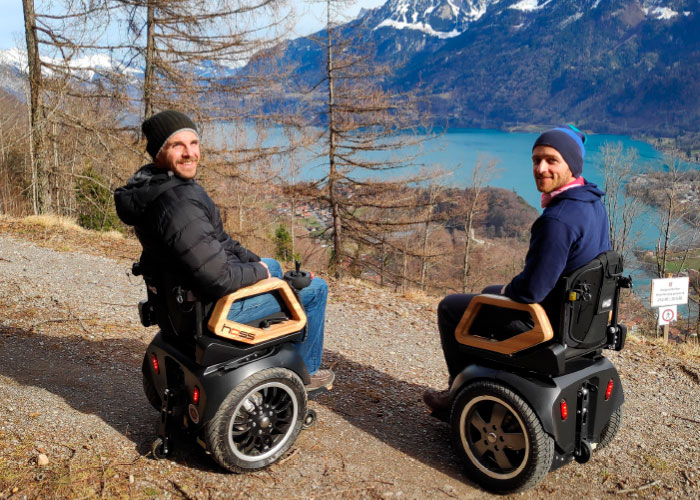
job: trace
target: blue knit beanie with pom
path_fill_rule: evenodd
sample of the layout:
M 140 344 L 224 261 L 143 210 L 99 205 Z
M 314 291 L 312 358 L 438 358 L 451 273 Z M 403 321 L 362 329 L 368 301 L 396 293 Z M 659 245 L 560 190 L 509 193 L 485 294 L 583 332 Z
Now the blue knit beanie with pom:
M 584 144 L 587 137 L 582 132 L 572 125 L 563 125 L 558 127 L 547 130 L 538 137 L 533 146 L 533 151 L 536 146 L 550 146 L 557 150 L 562 156 L 568 165 L 574 177 L 577 178 L 581 176 L 585 154 Z

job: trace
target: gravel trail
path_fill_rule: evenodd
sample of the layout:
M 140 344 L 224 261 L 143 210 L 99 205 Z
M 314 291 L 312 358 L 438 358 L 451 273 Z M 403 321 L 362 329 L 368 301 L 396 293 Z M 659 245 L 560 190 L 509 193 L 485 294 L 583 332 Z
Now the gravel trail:
M 5 231 L 0 238 L 0 498 L 101 497 L 105 498 L 388 499 L 490 498 L 467 478 L 450 444 L 449 426 L 431 418 L 420 400 L 426 387 L 442 387 L 447 378 L 435 325 L 436 299 L 406 297 L 356 281 L 330 282 L 324 362 L 338 373 L 333 392 L 310 403 L 318 413 L 317 425 L 302 433 L 288 455 L 265 471 L 244 475 L 226 474 L 199 447 L 180 442 L 170 460 L 155 461 L 149 451 L 159 417 L 142 394 L 139 366 L 146 346 L 156 331 L 139 325 L 136 304 L 145 294 L 142 282 L 128 273 L 135 243 L 114 243 L 125 255 L 110 258 L 93 249 L 59 243 L 41 245 Z M 681 356 L 653 342 L 633 339 L 624 351 L 608 355 L 619 369 L 626 394 L 623 426 L 615 441 L 585 465 L 572 463 L 548 475 L 540 485 L 517 498 L 697 498 L 700 485 L 700 361 L 697 356 Z M 48 458 L 48 465 L 37 465 L 39 455 Z

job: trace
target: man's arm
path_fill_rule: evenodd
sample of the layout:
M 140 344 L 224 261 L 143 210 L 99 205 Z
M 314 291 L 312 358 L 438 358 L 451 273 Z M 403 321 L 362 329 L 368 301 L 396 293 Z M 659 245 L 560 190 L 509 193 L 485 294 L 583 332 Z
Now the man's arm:
M 512 279 L 503 292 L 507 296 L 516 301 L 524 303 L 540 303 L 554 287 L 565 268 L 570 250 L 576 242 L 578 236 L 574 232 L 572 228 L 558 220 L 547 217 L 540 217 L 532 226 L 530 245 L 526 258 L 525 266 L 522 272 Z
M 261 258 L 251 251 L 222 231 L 225 236 L 225 238 L 222 243 L 226 252 L 235 257 L 242 262 L 260 262 Z
M 218 209 L 212 204 L 214 211 L 211 215 L 213 222 L 214 229 L 218 237 L 219 241 L 228 255 L 243 263 L 252 262 L 260 262 L 260 257 L 243 246 L 239 241 L 232 239 L 224 229 Z
M 212 223 L 207 208 L 196 200 L 186 199 L 171 207 L 169 213 L 165 214 L 159 224 L 163 241 L 171 249 L 177 260 L 190 274 L 194 288 L 200 294 L 213 298 L 217 298 L 243 287 L 251 285 L 269 275 L 267 269 L 262 263 L 254 261 L 237 262 L 235 258 L 229 258 L 227 248 L 230 244 L 219 240 L 219 233 Z

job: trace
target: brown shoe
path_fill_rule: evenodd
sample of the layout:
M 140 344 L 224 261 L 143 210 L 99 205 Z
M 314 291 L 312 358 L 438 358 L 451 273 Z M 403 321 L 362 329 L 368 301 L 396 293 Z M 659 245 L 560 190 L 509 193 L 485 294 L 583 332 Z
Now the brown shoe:
M 423 392 L 423 399 L 426 405 L 434 412 L 442 412 L 449 411 L 452 403 L 450 396 L 449 389 L 440 391 L 430 389 Z
M 323 369 L 318 371 L 310 377 L 310 383 L 305 386 L 307 392 L 313 391 L 322 388 L 329 390 L 331 390 L 335 377 L 334 372 L 329 369 Z

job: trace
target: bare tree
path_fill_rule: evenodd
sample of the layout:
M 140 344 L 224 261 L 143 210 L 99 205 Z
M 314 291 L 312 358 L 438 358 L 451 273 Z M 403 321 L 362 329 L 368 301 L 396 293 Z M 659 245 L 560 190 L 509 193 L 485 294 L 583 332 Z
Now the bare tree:
M 611 143 L 606 142 L 601 149 L 603 162 L 600 168 L 604 177 L 605 203 L 609 220 L 609 232 L 612 249 L 624 257 L 626 257 L 634 246 L 638 236 L 632 233 L 634 223 L 643 212 L 643 203 L 636 190 L 626 190 L 627 183 L 640 173 L 638 165 L 638 151 L 634 148 L 625 150 L 621 142 Z
M 47 158 L 46 137 L 46 124 L 43 100 L 44 89 L 39 49 L 38 28 L 34 0 L 23 0 L 24 21 L 28 68 L 29 96 L 28 102 L 30 119 L 30 159 L 32 184 L 32 201 L 35 214 L 44 213 L 50 204 L 49 193 L 49 183 L 46 162 Z
M 466 294 L 469 289 L 470 259 L 472 249 L 474 221 L 479 212 L 483 207 L 483 201 L 481 198 L 482 191 L 495 176 L 497 173 L 497 167 L 499 160 L 495 158 L 487 159 L 480 155 L 472 171 L 472 177 L 470 185 L 465 190 L 465 196 L 459 206 L 459 210 L 462 216 L 465 234 L 465 240 L 463 252 L 462 279 L 462 292 Z
M 697 233 L 697 229 L 688 226 L 686 218 L 690 207 L 686 204 L 682 203 L 679 195 L 681 188 L 687 180 L 687 172 L 682 162 L 679 158 L 667 155 L 664 159 L 666 170 L 660 177 L 657 202 L 659 215 L 658 227 L 659 231 L 655 250 L 656 272 L 659 277 L 665 277 L 668 264 L 672 251 L 684 247 L 695 238 L 689 237 L 688 232 Z
M 243 92 L 255 93 L 259 83 L 250 75 L 245 79 L 231 78 L 226 68 L 241 67 L 257 52 L 270 47 L 290 28 L 291 4 L 280 0 L 222 0 L 218 2 L 203 2 L 196 0 L 109 0 L 115 4 L 121 6 L 127 21 L 129 41 L 124 57 L 128 62 L 144 68 L 143 88 L 140 96 L 143 104 L 143 116 L 149 116 L 158 110 L 175 107 L 199 117 L 200 121 L 230 119 L 233 111 L 231 103 L 251 98 Z
M 323 45 L 326 65 L 322 81 L 315 84 L 308 92 L 310 99 L 323 102 L 323 109 L 319 110 L 324 127 L 322 156 L 327 166 L 327 173 L 317 184 L 322 187 L 322 198 L 330 213 L 330 232 L 332 240 L 331 268 L 336 275 L 342 274 L 343 259 L 354 260 L 351 244 L 385 249 L 394 231 L 403 230 L 408 220 L 397 220 L 397 214 L 416 203 L 413 194 L 401 190 L 407 185 L 418 182 L 420 174 L 399 180 L 395 174 L 398 170 L 416 165 L 417 147 L 415 153 L 406 153 L 421 140 L 416 133 L 416 103 L 409 94 L 397 95 L 381 88 L 382 79 L 388 74 L 388 68 L 373 66 L 370 62 L 373 48 L 367 45 L 361 21 L 356 20 L 341 28 L 334 23 L 336 8 L 346 2 L 326 0 L 327 21 L 324 37 L 316 41 Z M 325 95 L 318 92 L 322 87 Z

